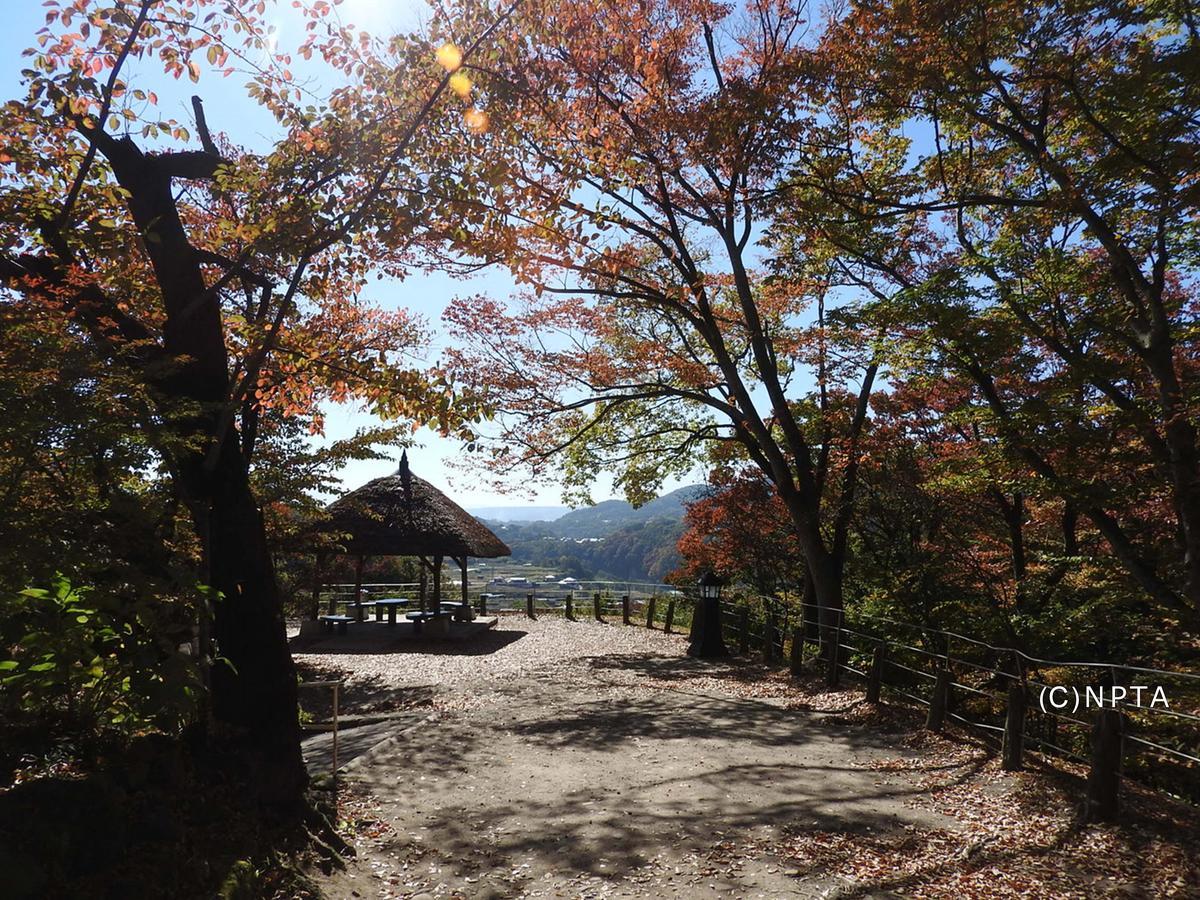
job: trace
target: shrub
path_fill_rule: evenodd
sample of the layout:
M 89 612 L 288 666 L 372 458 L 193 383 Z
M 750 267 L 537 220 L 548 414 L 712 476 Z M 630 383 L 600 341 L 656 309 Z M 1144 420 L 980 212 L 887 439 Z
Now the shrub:
M 0 682 L 6 707 L 33 713 L 43 720 L 52 719 L 69 730 L 93 732 L 113 728 L 127 732 L 151 726 L 174 732 L 192 717 L 202 687 L 195 659 L 178 644 L 186 634 L 186 608 L 182 603 L 84 586 L 76 587 L 61 575 L 53 579 L 49 588 L 34 588 L 0 595 Z

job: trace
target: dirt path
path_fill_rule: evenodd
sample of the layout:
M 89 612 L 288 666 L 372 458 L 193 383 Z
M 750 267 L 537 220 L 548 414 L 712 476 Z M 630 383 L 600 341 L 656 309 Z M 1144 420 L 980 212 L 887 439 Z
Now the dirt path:
M 331 898 L 671 897 L 1046 898 L 1200 897 L 1200 840 L 1191 811 L 1128 789 L 1129 820 L 1122 826 L 1079 826 L 1074 815 L 1082 782 L 1077 772 L 1041 767 L 1019 775 L 1001 772 L 994 754 L 966 734 L 930 735 L 909 707 L 869 706 L 855 688 L 836 694 L 747 662 L 700 663 L 683 656 L 683 639 L 622 626 L 509 619 L 478 653 L 455 654 L 440 650 L 300 658 L 303 667 L 348 678 L 350 710 L 403 709 L 389 738 L 356 758 L 343 777 L 341 818 L 360 855 L 323 883 Z M 358 749 L 388 731 L 375 725 Z
M 800 879 L 787 863 L 767 855 L 757 859 L 730 859 L 724 850 L 751 838 L 770 844 L 782 840 L 788 829 L 804 828 L 868 833 L 913 827 L 955 827 L 949 818 L 904 805 L 911 783 L 867 768 L 869 762 L 897 755 L 894 747 L 850 727 L 823 722 L 820 714 L 799 715 L 766 701 L 742 699 L 703 691 L 645 688 L 645 681 L 678 679 L 696 664 L 679 656 L 677 641 L 660 640 L 660 657 L 644 653 L 562 661 L 531 674 L 474 689 L 470 708 L 460 713 L 441 712 L 437 721 L 410 731 L 359 758 L 346 780 L 351 793 L 367 800 L 383 826 L 361 846 L 360 860 L 328 885 L 335 896 L 391 897 L 419 895 L 480 897 L 541 896 L 766 897 L 822 895 L 839 880 L 821 876 Z M 614 630 L 582 623 L 565 628 Z

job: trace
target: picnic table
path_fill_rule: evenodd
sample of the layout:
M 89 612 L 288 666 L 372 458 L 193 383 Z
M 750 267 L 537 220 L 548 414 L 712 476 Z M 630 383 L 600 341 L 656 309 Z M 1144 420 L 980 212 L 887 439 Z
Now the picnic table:
M 397 609 L 405 608 L 412 604 L 412 600 L 401 598 L 385 598 L 374 601 L 374 605 L 377 621 L 382 621 L 383 610 L 386 610 L 388 619 L 388 625 L 393 627 L 396 623 Z
M 466 622 L 471 622 L 474 618 L 474 611 L 469 603 L 454 602 L 452 603 L 443 603 L 442 608 L 444 612 L 450 612 L 455 621 Z
M 417 611 L 406 613 L 405 618 L 410 621 L 417 622 L 427 621 L 436 617 L 441 616 L 449 615 L 449 611 L 439 610 L 437 611 Z

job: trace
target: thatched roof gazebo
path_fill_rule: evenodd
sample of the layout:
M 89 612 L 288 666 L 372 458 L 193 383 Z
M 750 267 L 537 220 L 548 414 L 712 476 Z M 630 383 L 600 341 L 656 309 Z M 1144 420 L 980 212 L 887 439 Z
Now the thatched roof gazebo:
M 327 508 L 329 518 L 320 525 L 320 531 L 337 535 L 336 545 L 325 551 L 357 556 L 355 604 L 361 622 L 362 571 L 364 559 L 370 556 L 416 556 L 422 563 L 421 602 L 425 607 L 425 569 L 431 570 L 433 586 L 433 607 L 436 612 L 441 599 L 441 571 L 444 559 L 448 557 L 458 564 L 461 571 L 461 603 L 468 606 L 467 561 L 469 557 L 492 558 L 511 555 L 511 549 L 483 524 L 426 481 L 410 473 L 406 451 L 395 474 L 375 479 L 331 503 Z

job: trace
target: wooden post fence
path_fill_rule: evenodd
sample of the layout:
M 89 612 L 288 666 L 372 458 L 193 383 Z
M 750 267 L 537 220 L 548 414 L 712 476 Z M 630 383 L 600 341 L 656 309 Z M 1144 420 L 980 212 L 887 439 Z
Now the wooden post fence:
M 802 625 L 793 626 L 792 635 L 792 642 L 790 652 L 790 672 L 793 676 L 801 674 L 803 666 L 804 648 L 804 633 Z
M 826 654 L 826 685 L 831 688 L 836 688 L 840 681 L 841 672 L 840 661 L 840 626 L 835 625 L 823 631 Z
M 601 604 L 601 592 L 595 592 L 593 599 L 593 607 L 594 617 L 597 622 L 604 623 Z
M 664 634 L 671 634 L 674 616 L 676 601 L 672 599 L 668 602 L 668 606 L 665 619 L 664 630 Z
M 1018 678 L 1014 678 L 1008 687 L 1006 716 L 1002 747 L 1002 768 L 1006 771 L 1021 771 L 1023 767 L 1023 750 L 1026 703 L 1026 687 Z
M 646 628 L 651 629 L 654 627 L 656 597 L 651 596 L 648 601 L 647 605 Z
M 1059 728 L 1059 721 L 1057 717 L 1052 715 L 1041 716 L 1042 720 L 1042 726 L 1043 740 L 1047 743 L 1054 745 L 1060 745 L 1061 743 L 1058 732 Z
M 569 621 L 575 621 L 573 606 L 573 592 L 568 592 L 565 599 L 565 618 Z
M 535 596 L 533 593 L 528 593 L 526 600 L 526 613 L 528 618 L 532 620 L 536 620 L 535 607 L 534 608 Z
M 1104 708 L 1097 711 L 1091 734 L 1091 767 L 1087 781 L 1084 814 L 1084 820 L 1088 822 L 1115 822 L 1119 812 L 1119 790 L 1121 774 L 1122 740 L 1123 725 L 1121 712 L 1117 709 Z
M 880 701 L 882 682 L 882 675 L 887 647 L 881 642 L 875 645 L 870 666 L 866 691 L 866 701 L 877 705 Z
M 631 619 L 631 599 L 629 594 L 623 594 L 621 598 L 622 608 L 622 615 L 623 625 L 628 626 L 632 624 Z
M 739 654 L 746 655 L 749 650 L 749 607 L 744 605 L 739 610 L 738 628 L 739 634 Z
M 950 686 L 952 676 L 948 667 L 943 666 L 938 669 L 933 690 L 931 696 L 926 725 L 927 730 L 936 732 L 942 730 L 949 702 Z

